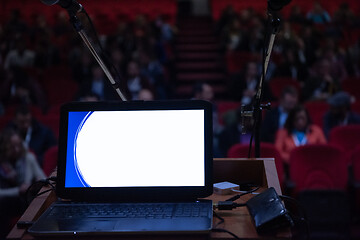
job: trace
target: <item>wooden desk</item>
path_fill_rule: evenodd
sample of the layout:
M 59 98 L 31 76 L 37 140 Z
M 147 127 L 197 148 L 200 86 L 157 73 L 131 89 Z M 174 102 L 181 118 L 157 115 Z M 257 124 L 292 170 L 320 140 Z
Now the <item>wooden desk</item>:
M 280 195 L 281 191 L 273 158 L 254 159 L 236 158 L 228 159 L 214 159 L 214 182 L 228 181 L 236 183 L 250 182 L 260 186 L 264 189 L 268 187 L 274 187 Z M 259 236 L 256 231 L 251 218 L 246 208 L 242 207 L 231 211 L 217 211 L 215 212 L 226 221 L 217 227 L 230 231 L 243 239 L 291 239 L 291 233 L 289 229 L 284 230 L 274 235 Z M 55 192 L 50 192 L 34 199 L 19 221 L 35 221 L 56 199 Z M 229 234 L 225 233 L 212 232 L 207 236 L 180 236 L 178 235 L 174 236 L 164 235 L 156 236 L 156 239 L 234 239 Z M 25 231 L 27 229 L 20 229 L 15 226 L 6 238 L 9 239 L 35 239 Z M 223 196 L 214 194 L 207 199 L 212 199 L 215 203 L 228 198 L 232 195 L 225 195 Z M 143 236 L 126 236 L 126 239 L 155 239 L 154 236 L 145 237 Z M 85 238 L 83 239 L 120 239 L 121 237 L 95 237 Z M 243 203 L 253 196 L 250 194 L 241 198 L 236 202 Z M 220 221 L 214 217 L 214 227 Z

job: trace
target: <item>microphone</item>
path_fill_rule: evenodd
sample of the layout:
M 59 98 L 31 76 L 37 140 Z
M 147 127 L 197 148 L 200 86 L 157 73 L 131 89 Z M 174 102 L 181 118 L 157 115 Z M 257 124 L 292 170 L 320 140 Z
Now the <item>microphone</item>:
M 82 5 L 80 4 L 75 0 L 42 0 L 40 1 L 46 5 L 50 6 L 55 4 L 59 4 L 62 8 L 66 9 L 69 13 L 74 15 L 78 12 L 81 12 L 83 9 Z
M 281 10 L 283 7 L 291 2 L 291 0 L 268 0 L 268 7 L 269 11 L 274 12 Z

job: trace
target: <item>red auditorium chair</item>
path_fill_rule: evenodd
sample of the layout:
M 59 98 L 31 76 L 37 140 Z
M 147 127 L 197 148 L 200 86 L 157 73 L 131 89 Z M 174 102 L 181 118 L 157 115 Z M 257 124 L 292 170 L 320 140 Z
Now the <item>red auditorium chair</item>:
M 218 117 L 220 124 L 222 124 L 224 123 L 223 119 L 224 115 L 225 114 L 230 111 L 236 111 L 239 107 L 240 109 L 241 103 L 237 101 L 217 101 L 215 105 L 217 106 Z
M 350 191 L 352 202 L 353 207 L 357 214 L 360 214 L 360 145 L 358 145 L 352 153 L 351 158 L 349 174 Z
M 357 99 L 360 99 L 360 78 L 358 77 L 347 77 L 349 78 L 345 79 L 341 82 L 341 86 L 342 90 L 347 92 L 353 96 Z
M 262 142 L 260 146 L 260 156 L 263 158 L 274 158 L 280 184 L 283 188 L 284 180 L 285 182 L 284 164 L 278 151 L 275 147 L 274 144 Z M 228 150 L 227 157 L 230 158 L 244 158 L 248 157 L 248 153 L 249 145 L 247 144 L 235 144 Z M 253 146 L 251 156 L 252 157 L 256 156 L 255 155 L 254 150 L 254 144 Z
M 294 185 L 292 191 L 295 195 L 304 190 L 345 190 L 347 185 L 348 173 L 348 162 L 342 149 L 336 146 L 327 144 L 315 144 L 311 145 L 306 145 L 297 147 L 290 153 L 289 166 L 289 173 L 290 179 Z
M 323 118 L 325 114 L 329 109 L 329 106 L 327 102 L 325 101 L 309 101 L 304 103 L 305 108 L 306 108 L 309 113 L 311 119 L 313 123 L 321 127 L 323 126 Z
M 50 176 L 54 171 L 57 165 L 58 153 L 58 146 L 54 146 L 50 148 L 45 152 L 43 160 L 43 164 L 42 168 L 46 176 Z
M 360 142 L 359 135 L 360 137 L 360 125 L 349 125 L 345 126 L 339 126 L 334 128 L 330 130 L 329 137 L 329 143 L 330 143 L 337 146 L 342 148 L 346 151 L 349 152 L 355 148 Z
M 307 215 L 307 223 L 309 227 L 309 234 L 310 239 L 349 239 L 350 209 L 346 191 L 348 178 L 348 161 L 345 159 L 343 150 L 335 146 L 323 144 L 306 145 L 295 148 L 290 154 L 289 169 L 289 173 L 292 184 L 291 195 L 297 198 Z

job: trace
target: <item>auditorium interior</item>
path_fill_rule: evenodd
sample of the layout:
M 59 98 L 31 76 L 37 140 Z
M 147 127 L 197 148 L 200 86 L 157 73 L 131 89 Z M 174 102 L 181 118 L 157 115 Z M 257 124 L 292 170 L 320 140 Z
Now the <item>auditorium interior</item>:
M 324 0 L 308 1 L 294 0 L 278 9 L 271 9 L 268 4 L 277 1 L 265 0 L 78 0 L 85 10 L 76 14 L 95 49 L 100 55 L 127 100 L 159 101 L 201 99 L 213 103 L 213 158 L 254 158 L 254 136 L 258 130 L 261 157 L 274 158 L 282 193 L 299 201 L 307 213 L 310 239 L 360 239 L 360 4 L 359 0 Z M 8 128 L 15 129 L 24 141 L 24 151 L 32 152 L 45 176 L 52 175 L 57 164 L 60 106 L 70 101 L 122 101 L 112 87 L 103 70 L 86 46 L 70 21 L 68 12 L 57 4 L 49 6 L 38 0 L 1 0 L 0 7 L 0 201 L 7 196 L 6 190 L 9 186 L 17 188 L 17 198 L 25 192 L 19 172 L 15 177 L 8 174 L 7 153 L 9 147 Z M 0 239 L 4 238 L 17 221 L 26 207 L 0 222 Z M 256 99 L 260 81 L 262 83 L 260 120 L 244 115 L 244 110 L 252 110 Z M 271 36 L 275 37 L 265 75 L 264 64 Z M 305 239 L 304 226 L 293 230 L 294 238 Z M 30 132 L 20 125 L 29 118 Z M 39 135 L 31 137 L 38 129 Z M 260 123 L 259 129 L 253 127 Z

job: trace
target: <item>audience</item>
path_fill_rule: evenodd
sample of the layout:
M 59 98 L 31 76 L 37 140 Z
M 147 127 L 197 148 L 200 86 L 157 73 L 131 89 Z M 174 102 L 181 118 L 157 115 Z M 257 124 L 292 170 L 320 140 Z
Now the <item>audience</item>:
M 87 93 L 91 92 L 96 94 L 100 99 L 101 100 L 115 100 L 120 98 L 116 95 L 116 93 L 112 87 L 110 82 L 105 75 L 102 69 L 99 65 L 96 64 L 91 66 L 91 76 L 90 78 L 86 78 L 81 84 L 79 89 L 78 96 L 81 96 Z
M 325 144 L 327 141 L 324 134 L 322 130 L 319 126 L 312 124 L 308 111 L 304 107 L 299 105 L 294 108 L 290 111 L 284 126 L 284 128 L 278 130 L 276 134 L 275 141 L 275 146 L 279 152 L 284 162 L 288 163 L 290 154 L 293 149 L 299 146 L 310 144 Z
M 219 147 L 222 157 L 226 157 L 227 153 L 231 146 L 238 143 L 245 144 L 249 144 L 250 142 L 253 126 L 254 122 L 253 118 L 246 118 L 244 120 L 242 114 L 241 116 L 241 111 L 239 108 L 236 112 L 235 118 L 236 118 L 234 123 L 229 125 L 226 125 L 219 135 Z M 246 157 L 248 156 L 243 156 Z
M 140 91 L 145 88 L 151 90 L 153 93 L 153 86 L 147 77 L 141 75 L 138 63 L 134 61 L 130 61 L 127 66 L 126 79 L 127 87 L 131 95 L 131 100 L 138 100 L 139 96 L 138 96 Z
M 266 113 L 261 129 L 260 135 L 261 141 L 267 142 L 274 143 L 277 130 L 284 127 L 286 121 L 289 113 L 298 103 L 298 91 L 293 87 L 289 86 L 284 88 L 281 94 L 278 106 L 273 107 L 270 111 Z
M 249 61 L 246 65 L 246 68 L 244 73 L 232 75 L 230 81 L 230 95 L 232 99 L 236 100 L 240 100 L 242 105 L 248 105 L 252 103 L 257 91 L 261 72 L 258 70 L 257 63 L 253 61 Z M 271 92 L 265 80 L 263 83 L 263 101 L 267 101 L 271 100 Z
M 13 121 L 9 123 L 8 127 L 17 131 L 23 141 L 24 146 L 30 151 L 34 152 L 40 166 L 42 165 L 43 157 L 44 153 L 51 147 L 57 144 L 57 141 L 53 132 L 47 127 L 42 124 L 33 117 L 31 112 L 27 105 L 21 105 L 16 111 Z
M 35 181 L 46 178 L 38 163 L 34 154 L 33 154 L 23 146 L 23 142 L 19 134 L 15 131 L 11 129 L 4 129 L 0 135 L 0 213 L 0 239 L 4 238 L 10 226 L 9 222 L 12 218 L 20 216 L 27 207 L 25 194 L 30 185 Z
M 331 21 L 331 18 L 329 14 L 321 5 L 318 1 L 314 1 L 313 6 L 313 7 L 307 14 L 307 19 L 314 23 L 318 24 L 322 24 L 327 23 Z
M 212 103 L 213 105 L 213 115 L 212 113 L 213 119 L 213 153 L 214 157 L 219 157 L 223 156 L 220 149 L 219 148 L 219 135 L 222 131 L 222 127 L 219 121 L 218 111 L 216 103 L 214 101 L 214 92 L 212 86 L 206 83 L 196 83 L 193 87 L 193 99 L 204 100 Z
M 337 126 L 342 126 L 352 124 L 360 124 L 360 114 L 354 113 L 351 109 L 351 96 L 347 93 L 342 91 L 337 93 L 327 100 L 330 107 L 330 110 L 324 115 L 323 124 L 323 129 L 325 134 L 328 139 L 329 133 L 331 129 Z

